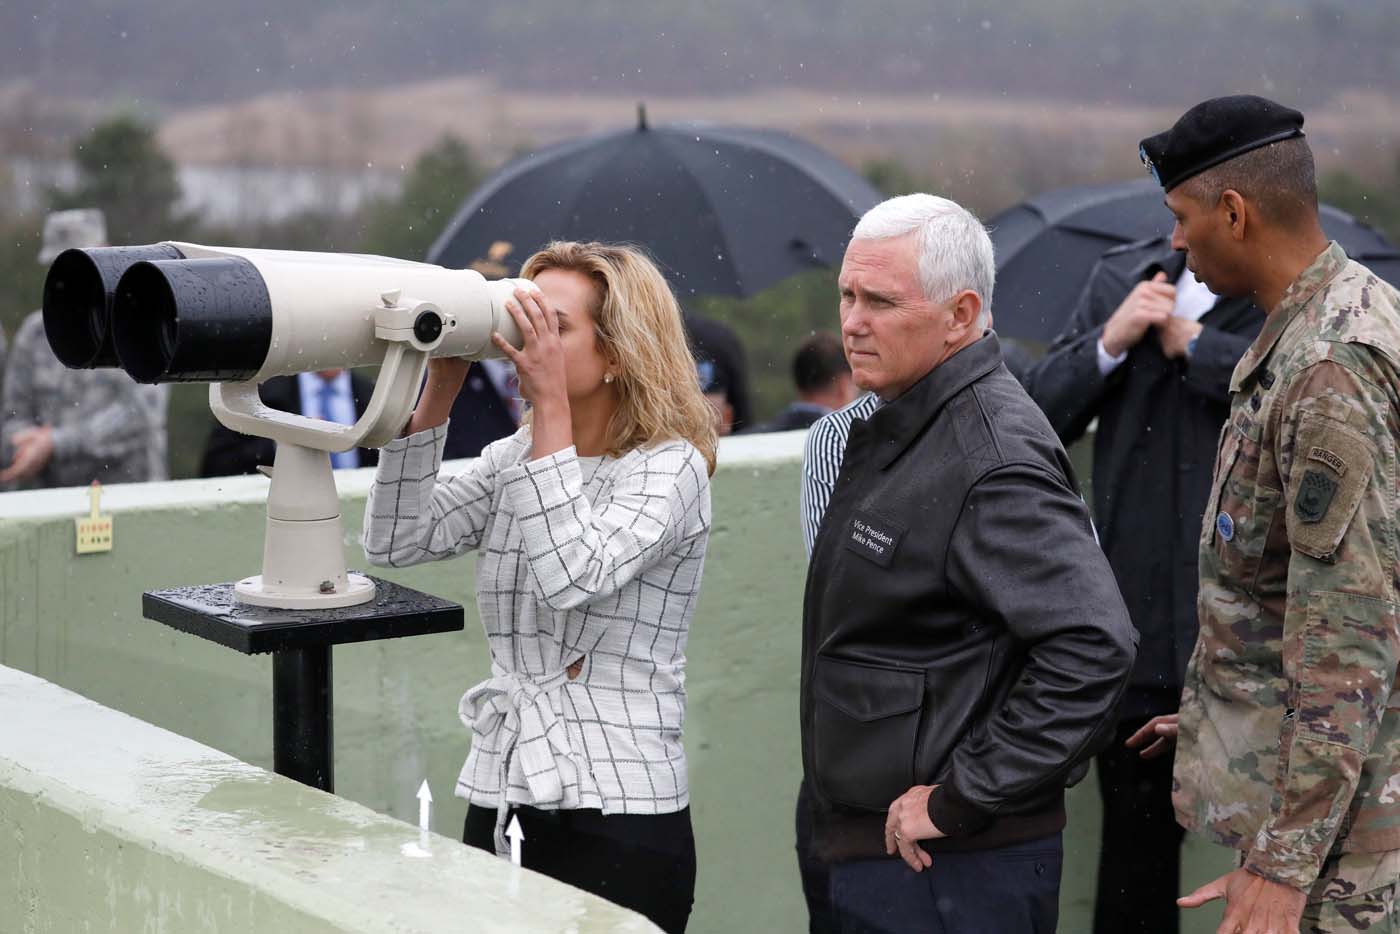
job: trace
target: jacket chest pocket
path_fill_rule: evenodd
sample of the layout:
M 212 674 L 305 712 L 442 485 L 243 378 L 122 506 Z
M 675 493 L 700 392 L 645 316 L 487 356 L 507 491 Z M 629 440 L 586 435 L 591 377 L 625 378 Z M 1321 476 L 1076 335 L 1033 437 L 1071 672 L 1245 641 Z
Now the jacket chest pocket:
M 1223 469 L 1218 475 L 1210 506 L 1203 517 L 1204 543 L 1214 555 L 1216 577 L 1246 592 L 1254 591 L 1272 525 L 1276 518 L 1282 494 L 1261 481 L 1263 446 L 1261 442 L 1262 420 L 1239 417 L 1227 425 L 1219 462 Z

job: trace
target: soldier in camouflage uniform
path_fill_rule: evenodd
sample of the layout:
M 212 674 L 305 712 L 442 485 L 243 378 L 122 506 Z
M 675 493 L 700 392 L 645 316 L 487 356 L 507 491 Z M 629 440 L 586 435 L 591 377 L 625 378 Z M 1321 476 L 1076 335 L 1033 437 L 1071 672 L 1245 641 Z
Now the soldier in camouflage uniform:
M 54 356 L 45 337 L 41 311 L 28 315 L 16 334 L 0 397 L 0 488 L 85 485 L 96 479 L 105 483 L 154 480 L 166 478 L 166 409 L 169 389 L 162 386 L 139 385 L 119 369 L 68 370 Z M 106 240 L 101 212 L 87 209 L 52 213 L 46 221 L 40 263 L 48 263 L 66 248 L 101 246 Z
M 1200 542 L 1200 634 L 1186 677 L 1179 714 L 1173 800 L 1182 825 L 1240 851 L 1241 867 L 1180 901 L 1189 908 L 1223 896 L 1228 901 L 1222 931 L 1400 931 L 1400 693 L 1394 694 L 1400 650 L 1400 544 L 1397 540 L 1397 441 L 1400 437 L 1400 295 L 1324 237 L 1317 223 L 1313 165 L 1298 112 L 1259 98 L 1234 96 L 1197 105 L 1167 132 L 1143 141 L 1143 157 L 1163 185 L 1177 224 L 1172 240 L 1201 280 L 1220 294 L 1251 295 L 1268 313 L 1266 324 L 1233 373 L 1231 415 L 1222 433 Z

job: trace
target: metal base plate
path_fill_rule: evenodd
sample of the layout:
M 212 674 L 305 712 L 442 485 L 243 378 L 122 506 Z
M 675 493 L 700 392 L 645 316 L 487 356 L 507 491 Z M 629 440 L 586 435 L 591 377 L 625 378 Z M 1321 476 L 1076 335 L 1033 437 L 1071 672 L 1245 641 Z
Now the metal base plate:
M 143 593 L 143 616 L 246 654 L 368 641 L 463 630 L 465 617 L 462 605 L 382 579 L 368 578 L 376 585 L 372 601 L 340 609 L 282 609 L 251 606 L 235 596 L 235 582 L 199 585 Z
M 348 573 L 346 591 L 321 594 L 289 594 L 266 588 L 263 583 L 263 575 L 257 575 L 241 580 L 234 585 L 235 594 L 242 602 L 256 606 L 283 609 L 335 609 L 358 605 L 373 600 L 375 593 L 375 584 L 363 575 Z

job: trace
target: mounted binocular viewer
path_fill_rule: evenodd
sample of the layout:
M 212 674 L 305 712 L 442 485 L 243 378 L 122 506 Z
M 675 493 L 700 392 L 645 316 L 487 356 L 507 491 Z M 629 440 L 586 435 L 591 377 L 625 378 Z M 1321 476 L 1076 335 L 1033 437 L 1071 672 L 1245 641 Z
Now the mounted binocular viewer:
M 53 260 L 44 285 L 43 317 L 47 338 L 57 358 L 70 369 L 117 366 L 142 383 L 210 382 L 210 408 L 227 428 L 277 442 L 269 493 L 262 574 L 238 581 L 237 598 L 258 606 L 297 609 L 325 609 L 358 605 L 374 598 L 374 583 L 345 569 L 341 518 L 328 453 L 384 445 L 398 434 L 413 411 L 429 356 L 500 357 L 490 335 L 496 331 L 518 348 L 522 338 L 504 303 L 517 287 L 535 288 L 525 280 L 487 281 L 480 273 L 376 256 L 214 247 L 168 242 L 151 245 L 68 250 Z M 366 412 L 351 426 L 270 409 L 259 400 L 257 384 L 274 376 L 369 365 L 381 367 Z

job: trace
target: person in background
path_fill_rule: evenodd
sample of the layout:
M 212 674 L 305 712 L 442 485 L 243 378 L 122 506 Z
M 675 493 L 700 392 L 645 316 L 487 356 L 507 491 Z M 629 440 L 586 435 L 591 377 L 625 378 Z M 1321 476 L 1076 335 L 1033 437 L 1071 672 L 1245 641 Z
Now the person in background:
M 702 390 L 714 410 L 718 435 L 724 436 L 742 430 L 752 423 L 751 407 L 744 348 L 734 331 L 722 323 L 691 312 L 685 312 L 683 319 Z
M 25 318 L 16 334 L 0 394 L 0 489 L 86 485 L 95 480 L 105 483 L 159 480 L 168 477 L 166 421 L 168 387 L 138 384 L 118 368 L 68 369 L 54 356 L 46 338 L 41 311 L 34 311 Z M 51 213 L 45 220 L 39 262 L 46 265 L 66 249 L 106 246 L 105 218 L 99 209 L 77 209 Z
M 271 378 L 259 386 L 260 399 L 269 407 L 341 424 L 353 424 L 363 413 L 373 392 L 373 382 L 367 378 L 344 368 Z M 213 477 L 256 473 L 259 466 L 272 466 L 276 446 L 272 440 L 243 434 L 229 429 L 216 421 L 210 429 L 200 467 L 200 477 Z M 349 469 L 372 466 L 377 462 L 378 450 L 358 448 L 330 455 L 333 469 Z
M 803 341 L 793 359 L 792 372 L 798 399 L 791 403 L 773 419 L 754 428 L 753 432 L 773 432 L 806 429 L 823 416 L 848 404 L 858 395 L 839 337 L 829 332 L 816 332 Z
M 1266 313 L 1265 323 L 1232 372 L 1229 419 L 1221 435 L 1199 540 L 1199 635 L 1185 675 L 1179 713 L 1154 718 L 1128 742 L 1156 755 L 1177 735 L 1172 798 L 1181 825 L 1237 852 L 1240 866 L 1178 901 L 1191 909 L 1221 897 L 1227 902 L 1220 932 L 1329 932 L 1400 929 L 1400 709 L 1395 702 L 1400 649 L 1400 567 L 1397 563 L 1397 450 L 1400 446 L 1400 294 L 1328 240 L 1319 223 L 1315 166 L 1300 112 L 1263 98 L 1239 94 L 1192 106 L 1170 129 L 1141 141 L 1140 156 L 1160 185 L 1175 222 L 1171 241 L 1197 279 L 1216 294 L 1249 299 Z
M 450 426 L 444 452 L 445 460 L 479 456 L 482 450 L 492 442 L 511 435 L 518 429 L 523 415 L 523 402 L 520 397 L 519 383 L 513 365 L 504 360 L 488 359 L 481 361 L 469 371 L 462 389 L 454 400 L 449 419 Z
M 1246 298 L 1219 298 L 1197 279 L 1164 237 L 1112 248 L 1099 260 L 1065 328 L 1042 358 L 1021 372 L 1021 380 L 1066 446 L 1080 439 L 1096 417 L 1092 479 L 1095 524 L 1140 639 L 1133 677 L 1117 713 L 1117 739 L 1096 757 L 1103 814 L 1094 925 L 1095 934 L 1173 934 L 1178 928 L 1181 831 L 1171 806 L 1171 761 L 1166 758 L 1145 760 L 1122 744 L 1153 717 L 1176 711 L 1187 663 L 1197 637 L 1197 563 L 1200 523 L 1209 493 L 1215 445 L 1228 414 L 1231 371 L 1263 325 L 1263 313 Z
M 449 411 L 468 374 L 466 360 L 433 358 L 426 387 L 402 437 L 385 446 L 366 507 L 364 549 L 370 564 L 398 567 L 477 551 L 476 598 L 491 654 L 491 678 L 467 691 L 458 710 L 473 739 L 455 791 L 470 802 L 463 832 L 466 844 L 505 853 L 507 819 L 518 818 L 524 836 L 523 865 L 642 913 L 666 932 L 683 932 L 692 907 L 696 867 L 683 744 L 685 653 L 711 527 L 709 484 L 717 447 L 711 412 L 701 393 L 674 296 L 661 273 L 642 253 L 628 247 L 562 241 L 530 257 L 521 272 L 537 289 L 517 291 L 507 306 L 523 334 L 520 350 L 493 334 L 493 341 L 514 365 L 531 412 L 517 433 L 491 444 L 456 476 L 439 476 Z
M 1109 736 L 1104 723 L 1118 702 L 1132 665 L 1137 640 L 1107 561 L 1097 545 L 1068 459 L 1045 418 L 1003 364 L 990 319 L 994 272 L 991 241 L 977 218 L 949 200 L 925 194 L 890 199 L 867 212 L 854 229 L 839 276 L 841 336 L 856 383 L 883 402 L 868 418 L 853 420 L 841 467 L 813 547 L 804 602 L 800 708 L 804 774 L 810 801 L 810 853 L 828 867 L 827 910 L 838 931 L 1053 931 L 1057 920 L 1065 791 Z

